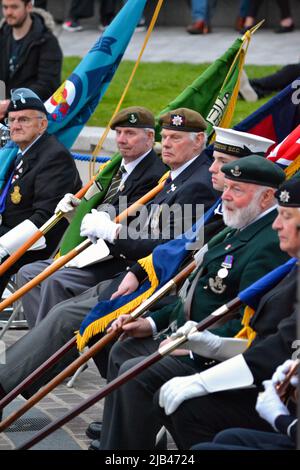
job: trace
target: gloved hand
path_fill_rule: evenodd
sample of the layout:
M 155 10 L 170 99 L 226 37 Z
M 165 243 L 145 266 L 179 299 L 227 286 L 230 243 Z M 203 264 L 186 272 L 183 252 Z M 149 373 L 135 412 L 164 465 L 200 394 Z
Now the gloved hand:
M 2 258 L 3 260 L 8 254 L 9 256 L 9 253 L 4 247 L 0 245 L 0 263 L 2 262 Z
M 193 328 L 198 324 L 193 321 L 188 321 L 174 333 L 170 336 L 173 338 L 177 338 L 185 335 L 189 340 L 181 346 L 185 349 L 189 349 L 198 354 L 205 357 L 213 358 L 217 354 L 219 349 L 221 345 L 222 339 L 218 336 L 213 334 L 206 330 L 202 332 L 194 332 L 190 333 Z
M 122 224 L 118 224 L 110 220 L 109 214 L 105 212 L 99 212 L 93 208 L 90 214 L 86 214 L 81 223 L 80 234 L 83 237 L 88 237 L 94 244 L 99 237 L 112 243 L 113 243 L 116 237 L 118 231 Z
M 54 212 L 57 213 L 60 211 L 64 213 L 64 216 L 68 221 L 70 224 L 75 213 L 76 207 L 80 204 L 81 200 L 77 198 L 77 197 L 70 193 L 67 193 L 61 200 L 57 205 Z
M 181 346 L 185 349 L 189 349 L 195 353 L 202 356 L 221 361 L 228 359 L 244 352 L 247 346 L 247 341 L 242 339 L 234 338 L 221 337 L 206 330 L 202 332 L 192 331 L 192 330 L 197 324 L 196 322 L 188 321 L 171 336 L 174 337 L 179 337 L 183 335 L 187 336 L 188 340 Z
M 192 375 L 184 377 L 176 377 L 170 380 L 163 385 L 160 390 L 159 399 L 159 405 L 163 408 L 165 408 L 166 415 L 169 415 L 175 411 L 179 406 L 183 402 L 187 400 L 195 397 L 199 397 L 207 394 L 207 390 L 205 388 L 203 384 L 199 373 L 197 373 Z
M 277 367 L 272 377 L 272 382 L 275 386 L 284 381 L 289 371 L 293 365 L 294 361 L 290 359 L 289 359 L 284 362 L 284 363 Z M 298 374 L 292 376 L 290 380 L 291 385 L 292 385 L 297 388 L 298 384 Z
M 264 419 L 277 431 L 274 423 L 277 417 L 281 415 L 290 415 L 289 411 L 282 401 L 280 399 L 277 393 L 274 385 L 271 380 L 262 382 L 266 391 L 259 393 L 256 404 L 256 410 L 260 416 L 260 417 Z

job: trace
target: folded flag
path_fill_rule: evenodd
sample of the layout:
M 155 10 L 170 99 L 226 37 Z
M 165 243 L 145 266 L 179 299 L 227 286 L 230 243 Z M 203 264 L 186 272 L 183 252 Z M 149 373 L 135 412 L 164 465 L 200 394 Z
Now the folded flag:
M 48 132 L 55 135 L 69 149 L 95 109 L 105 92 L 116 71 L 136 27 L 139 22 L 147 0 L 131 0 L 126 3 L 94 45 L 69 77 L 45 103 L 49 121 Z M 0 158 L 1 162 L 0 173 L 0 190 L 2 188 L 17 152 L 18 147 L 13 143 L 9 142 L 6 146 L 0 149 Z
M 83 349 L 91 337 L 103 331 L 109 323 L 121 315 L 129 313 L 139 306 L 142 302 L 148 298 L 159 288 L 172 278 L 175 274 L 188 253 L 189 244 L 194 242 L 203 226 L 212 216 L 220 201 L 218 200 L 203 216 L 199 218 L 192 228 L 184 234 L 165 244 L 157 246 L 151 255 L 139 261 L 146 271 L 149 277 L 136 291 L 130 294 L 122 296 L 112 300 L 104 301 L 100 301 L 85 318 L 82 323 L 77 338 L 77 345 L 79 350 Z M 168 250 L 164 249 L 168 244 Z M 181 249 L 184 245 L 185 249 Z
M 255 311 L 262 296 L 278 284 L 293 268 L 296 264 L 298 258 L 292 258 L 284 264 L 276 268 L 267 274 L 247 288 L 239 293 L 238 296 L 247 307 L 245 309 L 242 321 L 243 327 L 236 336 L 237 338 L 248 339 L 248 346 L 249 346 L 257 334 L 250 326 L 250 321 Z

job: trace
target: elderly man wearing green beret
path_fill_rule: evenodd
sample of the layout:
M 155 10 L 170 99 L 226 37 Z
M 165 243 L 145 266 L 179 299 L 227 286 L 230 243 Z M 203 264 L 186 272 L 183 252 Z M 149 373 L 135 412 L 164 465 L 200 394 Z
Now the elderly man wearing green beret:
M 174 331 L 188 319 L 198 322 L 216 309 L 236 296 L 239 291 L 245 288 L 278 265 L 287 260 L 288 256 L 280 250 L 277 236 L 271 226 L 276 216 L 276 201 L 273 194 L 285 177 L 284 172 L 274 164 L 260 156 L 252 155 L 222 166 L 225 174 L 225 188 L 222 196 L 224 220 L 228 228 L 218 235 L 204 256 L 201 268 L 194 273 L 191 283 L 192 299 L 188 303 L 185 296 L 172 305 L 151 313 L 148 317 L 123 326 L 124 332 L 131 337 L 115 344 L 110 353 L 108 369 L 108 381 L 112 380 L 139 362 L 143 356 L 149 355 L 157 349 L 162 337 L 155 339 L 157 333 L 168 328 L 170 332 Z M 155 393 L 164 383 L 173 377 L 192 374 L 202 369 L 206 361 L 196 356 L 190 357 L 189 351 L 181 351 L 179 355 L 164 358 L 119 388 L 105 399 L 102 432 L 100 442 L 93 442 L 91 447 L 103 450 L 114 449 L 154 449 L 156 435 L 160 427 L 158 417 L 154 410 L 152 401 Z M 234 336 L 241 327 L 241 311 L 237 318 L 214 330 L 222 336 Z M 119 317 L 112 326 L 112 330 L 123 324 L 125 317 Z
M 275 389 L 280 382 L 285 380 L 294 359 L 299 358 L 297 335 L 297 319 L 299 322 L 299 310 L 296 305 L 297 293 L 297 265 L 290 272 L 261 298 L 247 328 L 251 333 L 241 340 L 217 336 L 214 331 L 192 332 L 193 322 L 187 322 L 175 335 L 186 334 L 189 342 L 184 344 L 192 353 L 209 359 L 213 367 L 185 377 L 177 377 L 167 381 L 156 395 L 155 406 L 162 422 L 171 433 L 179 449 L 186 449 L 194 445 L 193 450 L 290 450 L 296 447 L 296 433 L 297 423 L 293 398 L 284 403 Z M 278 202 L 278 213 L 272 227 L 278 234 L 281 249 L 291 256 L 299 259 L 300 241 L 299 225 L 300 221 L 300 177 L 294 177 L 281 185 L 275 196 Z M 292 395 L 294 383 L 292 376 L 289 389 Z

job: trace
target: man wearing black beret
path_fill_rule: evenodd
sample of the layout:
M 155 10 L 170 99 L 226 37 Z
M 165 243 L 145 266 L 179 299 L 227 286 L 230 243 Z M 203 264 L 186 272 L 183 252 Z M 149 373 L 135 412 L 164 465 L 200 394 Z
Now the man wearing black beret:
M 48 120 L 46 110 L 43 103 L 35 93 L 26 88 L 18 88 L 12 92 L 6 122 L 10 130 L 10 138 L 20 148 L 13 166 L 8 172 L 5 185 L 1 194 L 0 217 L 0 259 L 2 260 L 15 251 L 52 216 L 56 205 L 67 189 L 73 192 L 79 190 L 81 186 L 81 181 L 71 154 L 54 136 L 47 133 Z M 0 278 L 0 293 L 2 293 L 11 275 L 25 264 L 36 260 L 48 258 L 54 251 L 67 225 L 66 221 L 60 221 L 52 231 L 38 242 Z

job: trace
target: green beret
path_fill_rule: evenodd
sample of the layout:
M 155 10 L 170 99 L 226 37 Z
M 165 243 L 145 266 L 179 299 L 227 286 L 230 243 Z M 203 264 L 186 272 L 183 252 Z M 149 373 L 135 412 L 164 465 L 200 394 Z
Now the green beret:
M 147 108 L 141 107 L 136 106 L 132 107 L 125 108 L 116 114 L 110 126 L 113 131 L 117 127 L 123 127 L 146 128 L 155 128 L 155 118 L 153 114 Z
M 255 154 L 253 154 L 236 161 L 231 162 L 222 166 L 221 170 L 225 173 L 226 178 L 239 182 L 243 182 L 276 188 L 278 188 L 285 179 L 285 173 L 278 165 L 263 157 Z
M 299 176 L 295 176 L 289 180 L 284 182 L 275 193 L 275 197 L 276 197 L 280 206 L 287 207 L 300 207 L 300 180 Z
M 193 110 L 186 108 L 179 108 L 163 114 L 159 118 L 159 123 L 162 128 L 180 131 L 191 132 L 202 132 L 206 130 L 207 126 L 204 118 L 197 112 Z

